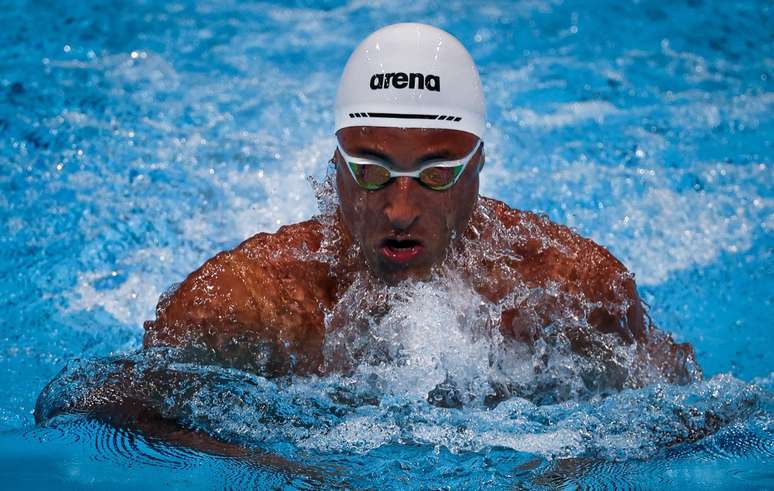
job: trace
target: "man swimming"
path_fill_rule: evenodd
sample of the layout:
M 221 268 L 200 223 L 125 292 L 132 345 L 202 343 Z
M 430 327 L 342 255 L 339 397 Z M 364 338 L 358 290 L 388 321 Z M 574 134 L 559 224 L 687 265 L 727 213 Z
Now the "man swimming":
M 688 382 L 697 370 L 692 349 L 688 344 L 677 344 L 650 325 L 631 274 L 606 249 L 545 218 L 478 195 L 479 175 L 484 166 L 485 113 L 482 86 L 471 56 L 456 38 L 441 30 L 423 24 L 395 24 L 372 33 L 353 52 L 340 79 L 335 108 L 336 149 L 333 155 L 337 201 L 329 215 L 251 237 L 234 249 L 214 256 L 159 302 L 156 319 L 145 323 L 144 346 L 206 346 L 221 363 L 266 374 L 320 374 L 347 368 L 325 353 L 326 338 L 350 320 L 353 308 L 366 309 L 371 317 L 385 314 L 385 307 L 373 292 L 386 285 L 425 281 L 452 273 L 460 277 L 485 301 L 497 307 L 496 323 L 503 340 L 531 346 L 550 327 L 560 326 L 574 351 L 590 357 L 606 357 L 612 352 L 609 344 L 595 339 L 592 332 L 614 336 L 618 343 L 636 348 L 638 359 L 671 382 Z M 606 383 L 621 388 L 645 381 L 612 373 Z M 341 301 L 355 286 L 363 299 L 356 308 Z

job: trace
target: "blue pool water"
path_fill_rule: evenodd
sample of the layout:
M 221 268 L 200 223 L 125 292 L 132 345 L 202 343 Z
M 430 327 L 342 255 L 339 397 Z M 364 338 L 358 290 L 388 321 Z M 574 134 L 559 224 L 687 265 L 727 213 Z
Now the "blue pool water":
M 645 488 L 774 488 L 774 267 L 774 159 L 771 152 L 774 123 L 774 17 L 768 1 L 557 1 L 479 2 L 446 1 L 340 2 L 24 2 L 0 0 L 0 386 L 0 478 L 6 488 L 204 489 L 262 487 L 475 488 L 638 487 Z M 423 381 L 437 375 L 422 340 L 413 346 L 415 369 L 385 365 L 344 378 L 269 380 L 242 372 L 196 365 L 160 352 L 141 362 L 173 374 L 196 374 L 200 382 L 193 396 L 174 386 L 165 406 L 189 426 L 239 445 L 242 454 L 206 453 L 69 414 L 36 428 L 32 414 L 40 390 L 61 371 L 95 377 L 140 348 L 143 320 L 152 318 L 158 296 L 212 255 L 253 234 L 306 218 L 318 212 L 308 175 L 322 180 L 334 143 L 332 106 L 338 77 L 352 48 L 376 27 L 399 21 L 425 21 L 454 33 L 478 62 L 488 101 L 487 167 L 482 175 L 482 192 L 518 208 L 539 211 L 608 247 L 634 272 L 655 324 L 695 346 L 705 379 L 684 387 L 658 384 L 601 398 L 580 398 L 543 406 L 516 396 L 491 409 L 477 404 L 451 410 L 428 405 Z M 426 285 L 401 300 L 408 315 L 400 329 L 426 336 L 435 316 L 453 316 L 455 305 L 437 305 L 447 286 Z M 447 362 L 473 374 L 478 346 L 437 341 L 431 348 L 465 355 Z M 43 404 L 78 389 L 74 384 L 53 387 Z

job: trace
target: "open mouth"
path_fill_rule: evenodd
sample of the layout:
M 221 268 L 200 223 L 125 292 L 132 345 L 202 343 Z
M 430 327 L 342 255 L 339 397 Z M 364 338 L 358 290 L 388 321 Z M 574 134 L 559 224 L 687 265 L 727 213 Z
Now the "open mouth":
M 380 250 L 383 256 L 392 261 L 398 263 L 406 263 L 416 258 L 422 251 L 424 247 L 420 241 L 409 239 L 404 240 L 391 238 L 383 240 Z

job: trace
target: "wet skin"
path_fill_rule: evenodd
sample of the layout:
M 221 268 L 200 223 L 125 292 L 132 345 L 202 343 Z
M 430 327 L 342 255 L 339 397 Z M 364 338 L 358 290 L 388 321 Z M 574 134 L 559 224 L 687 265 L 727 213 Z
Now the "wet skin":
M 383 189 L 372 191 L 361 188 L 345 168 L 342 156 L 337 151 L 337 185 L 343 222 L 352 239 L 359 244 L 368 265 L 378 277 L 389 283 L 407 279 L 420 279 L 428 276 L 432 267 L 442 260 L 453 236 L 460 236 L 464 231 L 478 196 L 478 174 L 484 160 L 482 146 L 472 158 L 458 182 L 448 190 L 433 191 L 411 177 L 399 177 Z M 439 159 L 456 160 L 468 154 L 479 139 L 470 133 L 452 130 L 428 130 L 362 127 L 341 129 L 337 135 L 339 143 L 348 155 L 366 157 L 374 157 L 389 164 L 397 171 L 413 171 L 426 162 Z M 409 250 L 401 254 L 401 248 Z
M 477 206 L 485 207 L 496 224 L 518 238 L 497 260 L 482 256 L 476 266 L 478 274 L 469 273 L 471 287 L 493 303 L 502 299 L 518 284 L 539 288 L 558 283 L 560 290 L 601 305 L 587 312 L 578 305 L 563 306 L 586 317 L 590 325 L 599 331 L 618 334 L 624 343 L 650 343 L 655 331 L 648 323 L 631 274 L 605 248 L 533 213 L 515 210 L 502 203 L 478 196 L 478 172 L 484 161 L 480 150 L 451 189 L 441 192 L 425 188 L 412 178 L 400 177 L 378 192 L 359 188 L 336 151 L 336 182 L 340 203 L 332 223 L 324 225 L 314 220 L 283 227 L 273 234 L 259 233 L 230 251 L 219 253 L 190 275 L 173 293 L 160 301 L 155 321 L 146 322 L 145 346 L 203 344 L 211 348 L 223 364 L 267 374 L 323 372 L 322 347 L 326 332 L 325 315 L 335 310 L 339 299 L 351 284 L 355 275 L 368 269 L 375 281 L 391 284 L 406 279 L 424 280 L 453 251 L 459 255 L 464 248 L 462 237 L 475 238 L 474 243 L 494 240 L 493 224 L 474 212 Z M 338 133 L 339 143 L 349 155 L 378 157 L 399 170 L 412 171 L 429 158 L 456 159 L 469 153 L 477 137 L 460 131 L 381 128 L 345 128 Z M 500 330 L 505 336 L 529 343 L 537 337 L 541 327 L 549 324 L 559 307 L 549 299 L 528 314 L 517 306 L 502 313 Z M 658 366 L 669 381 L 687 382 L 685 359 L 694 359 L 691 347 L 662 336 L 648 348 L 650 362 Z M 568 335 L 575 350 L 594 357 L 596 348 L 581 336 Z M 337 238 L 325 253 L 338 259 L 331 266 L 314 253 L 324 247 L 325 236 Z

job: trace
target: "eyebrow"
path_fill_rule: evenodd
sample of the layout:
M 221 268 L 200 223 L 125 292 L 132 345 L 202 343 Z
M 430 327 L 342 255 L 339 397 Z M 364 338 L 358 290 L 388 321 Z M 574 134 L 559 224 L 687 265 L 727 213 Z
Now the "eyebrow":
M 455 160 L 462 157 L 457 157 L 453 156 L 449 149 L 435 149 L 431 147 L 431 150 L 422 156 L 417 162 L 425 162 L 437 160 Z M 393 160 L 386 154 L 378 150 L 371 148 L 365 147 L 352 151 L 346 151 L 351 154 L 369 158 L 374 158 L 386 162 L 393 163 Z

